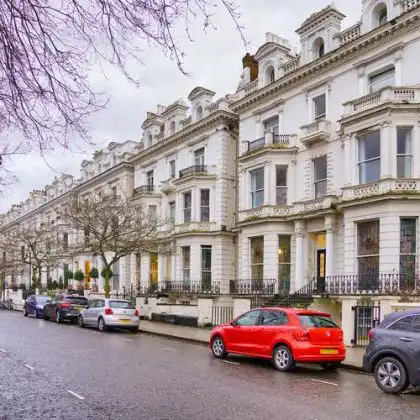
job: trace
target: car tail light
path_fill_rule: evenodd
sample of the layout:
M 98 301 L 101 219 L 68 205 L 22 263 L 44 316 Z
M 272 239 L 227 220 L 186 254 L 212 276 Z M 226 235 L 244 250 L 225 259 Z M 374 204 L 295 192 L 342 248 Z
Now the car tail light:
M 373 330 L 371 329 L 370 331 L 369 329 L 368 336 L 369 341 L 372 341 L 374 337 L 375 334 Z
M 309 340 L 309 331 L 305 330 L 299 330 L 295 333 L 295 337 L 297 341 L 305 341 Z
M 105 315 L 112 315 L 113 313 L 112 309 L 110 308 L 105 308 Z
M 73 305 L 70 303 L 61 303 L 60 306 L 60 308 L 69 308 Z
M 140 310 L 136 309 L 135 314 L 135 316 L 139 316 L 139 311 Z

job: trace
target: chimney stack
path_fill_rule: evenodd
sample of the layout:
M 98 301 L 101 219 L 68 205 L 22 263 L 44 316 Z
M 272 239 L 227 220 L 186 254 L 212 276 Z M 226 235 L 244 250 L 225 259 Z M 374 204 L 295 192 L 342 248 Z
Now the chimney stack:
M 251 82 L 258 78 L 258 62 L 253 56 L 248 53 L 246 53 L 242 60 L 243 66 L 244 69 L 249 67 L 250 71 Z

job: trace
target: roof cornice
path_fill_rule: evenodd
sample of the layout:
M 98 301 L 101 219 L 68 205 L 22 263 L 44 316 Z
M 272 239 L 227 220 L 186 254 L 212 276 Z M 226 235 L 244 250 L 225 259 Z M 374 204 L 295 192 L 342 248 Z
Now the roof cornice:
M 349 60 L 356 56 L 360 55 L 361 49 L 365 53 L 396 38 L 396 37 L 412 31 L 420 26 L 420 18 L 419 9 L 414 9 L 416 13 L 412 15 L 412 11 L 400 16 L 394 25 L 389 23 L 370 32 L 334 50 L 327 54 L 322 58 L 318 59 L 299 68 L 271 84 L 231 104 L 231 108 L 235 113 L 250 108 L 264 100 L 270 99 L 281 94 L 285 91 L 314 78 L 320 77 L 320 73 L 324 73 L 328 70 L 332 69 L 342 64 L 345 60 Z

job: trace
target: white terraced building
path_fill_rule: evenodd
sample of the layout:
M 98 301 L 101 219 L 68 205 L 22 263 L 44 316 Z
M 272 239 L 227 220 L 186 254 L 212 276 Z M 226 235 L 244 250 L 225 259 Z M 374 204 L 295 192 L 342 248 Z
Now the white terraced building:
M 264 302 L 290 304 L 301 299 L 315 307 L 327 309 L 344 328 L 346 344 L 363 344 L 368 328 L 388 312 L 417 304 L 420 198 L 420 76 L 416 66 L 420 49 L 420 0 L 363 0 L 361 20 L 345 30 L 341 26 L 344 15 L 331 5 L 312 15 L 297 29 L 301 45 L 297 50 L 285 39 L 270 33 L 256 54 L 243 57 L 244 70 L 236 93 L 213 102 L 214 93 L 204 88 L 195 88 L 188 97 L 188 105 L 179 100 L 148 114 L 142 126 L 142 142 L 132 145 L 121 166 L 126 192 L 147 205 L 152 216 L 168 222 L 158 229 L 175 250 L 173 255 L 133 255 L 122 260 L 115 273 L 120 274 L 113 284 L 114 290 L 132 284 L 140 290 L 156 288 L 168 295 L 159 304 L 149 299 L 147 313 L 187 314 L 200 320 L 209 318 L 200 316 L 200 297 L 206 293 L 216 307 L 235 306 L 235 312 L 262 301 L 248 296 L 259 296 Z M 6 224 L 25 216 L 15 207 L 5 218 Z M 90 256 L 79 256 L 78 267 L 98 263 Z M 88 175 L 77 183 L 79 190 L 97 182 Z M 99 155 L 84 166 L 98 170 Z M 103 168 L 104 179 L 123 179 L 105 174 L 117 169 Z M 245 298 L 232 302 L 227 293 Z M 291 293 L 288 302 L 282 300 Z

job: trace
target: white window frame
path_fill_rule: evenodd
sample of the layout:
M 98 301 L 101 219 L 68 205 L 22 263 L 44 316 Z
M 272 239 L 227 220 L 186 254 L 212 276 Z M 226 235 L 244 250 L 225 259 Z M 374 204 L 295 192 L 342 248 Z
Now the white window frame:
M 171 179 L 175 179 L 176 177 L 176 161 L 175 159 L 171 159 L 169 162 L 169 178 Z
M 312 98 L 313 110 L 313 117 L 316 121 L 317 120 L 321 118 L 325 118 L 327 114 L 327 94 L 324 92 L 317 95 Z M 321 113 L 317 114 L 317 100 L 321 98 L 322 97 L 324 97 L 325 103 L 325 109 L 323 113 Z
M 190 223 L 192 220 L 192 191 L 190 190 L 182 193 L 182 197 L 183 203 L 182 202 L 183 218 L 183 223 Z M 190 196 L 190 207 L 185 207 L 186 194 Z M 186 217 L 186 214 L 189 214 L 189 216 L 190 217 Z
M 413 174 L 413 126 L 397 126 L 397 153 L 396 157 L 397 161 L 397 178 L 404 179 L 408 179 L 412 178 Z M 407 134 L 405 138 L 405 145 L 406 153 L 398 153 L 398 134 L 399 130 L 407 130 Z M 398 162 L 399 158 L 404 158 L 404 165 L 406 174 L 403 176 L 399 176 L 398 171 Z M 407 166 L 408 165 L 409 169 L 407 172 Z M 407 151 L 408 148 L 408 153 Z
M 176 222 L 176 203 L 175 201 L 171 201 L 170 203 L 169 201 L 169 222 L 172 228 L 175 226 Z
M 286 206 L 288 203 L 288 165 L 277 165 L 275 166 L 276 172 L 276 205 L 279 206 Z M 279 185 L 277 175 L 277 171 L 280 167 L 286 171 L 286 181 L 285 185 Z M 279 190 L 286 191 L 286 202 L 284 203 L 280 203 L 278 192 Z
M 193 154 L 193 158 L 194 162 L 193 165 L 196 167 L 201 167 L 206 165 L 205 160 L 206 150 L 204 146 L 194 150 Z
M 372 162 L 379 161 L 379 169 L 381 166 L 382 151 L 381 144 L 381 136 L 382 134 L 380 129 L 376 129 L 378 130 L 374 130 L 369 133 L 365 133 L 361 135 L 357 138 L 358 142 L 357 146 L 358 148 L 357 154 L 358 160 L 358 180 L 359 184 L 363 184 L 367 183 L 376 182 L 380 181 L 381 177 L 381 170 L 379 171 L 379 175 L 377 180 L 365 182 L 362 182 L 361 172 L 363 166 Z M 365 157 L 362 161 L 360 157 L 360 150 L 362 137 L 375 132 L 379 132 L 379 143 L 380 151 L 379 156 L 367 159 Z
M 357 272 L 359 276 L 362 275 L 366 275 L 366 273 L 360 273 L 359 270 L 359 260 L 365 258 L 371 258 L 373 257 L 378 258 L 378 274 L 380 270 L 380 261 L 381 247 L 380 236 L 381 232 L 380 221 L 379 219 L 374 219 L 372 220 L 361 220 L 357 222 L 356 223 L 356 244 L 357 262 L 356 260 L 357 268 Z M 378 228 L 379 236 L 378 235 L 379 246 L 378 253 L 372 254 L 361 255 L 359 252 L 359 226 L 362 224 L 369 223 L 373 223 L 373 222 L 378 224 Z
M 153 169 L 146 172 L 146 184 L 149 190 L 153 191 L 154 187 L 154 171 Z
M 210 220 L 210 208 L 211 198 L 210 189 L 208 188 L 204 188 L 199 190 L 200 194 L 200 221 L 203 222 L 209 222 Z M 203 205 L 202 198 L 202 193 L 203 191 L 207 191 L 208 192 L 209 202 L 208 200 L 208 205 Z M 203 210 L 207 208 L 208 220 L 203 220 Z
M 374 72 L 369 74 L 367 79 L 368 83 L 368 92 L 373 93 L 378 91 L 388 86 L 392 87 L 396 85 L 396 70 L 394 65 L 393 65 L 378 70 Z M 392 71 L 394 76 L 390 76 L 385 78 L 380 77 Z M 387 83 L 387 81 L 393 79 L 393 83 Z
M 314 191 L 314 195 L 315 199 L 321 198 L 327 196 L 328 194 L 328 160 L 326 155 L 313 159 L 313 177 Z M 324 178 L 316 179 L 316 162 L 321 160 L 321 159 L 325 161 L 325 167 L 326 177 Z M 325 183 L 325 194 L 323 194 L 319 193 L 319 185 L 324 185 Z
M 260 207 L 264 205 L 265 197 L 265 168 L 263 167 L 259 167 L 249 171 L 249 175 L 250 197 L 250 204 L 251 208 L 256 208 Z M 253 190 L 253 177 L 258 171 L 262 171 L 263 175 L 263 179 L 262 188 L 257 189 Z M 257 193 L 261 193 L 262 191 L 262 200 L 261 204 L 257 206 L 256 204 L 255 197 Z
M 182 249 L 182 273 L 183 283 L 186 284 L 190 284 L 191 280 L 191 246 L 183 246 Z M 186 260 L 186 255 L 188 251 L 188 263 Z

